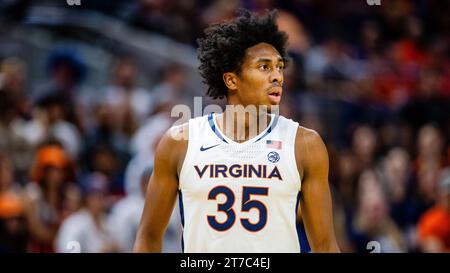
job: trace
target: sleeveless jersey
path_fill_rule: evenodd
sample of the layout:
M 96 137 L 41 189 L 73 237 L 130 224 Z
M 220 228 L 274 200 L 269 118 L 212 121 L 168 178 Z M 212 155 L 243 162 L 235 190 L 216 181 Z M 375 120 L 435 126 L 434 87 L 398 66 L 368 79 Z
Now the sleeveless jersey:
M 179 183 L 179 201 L 183 227 L 183 252 L 300 252 L 296 226 L 296 218 L 301 182 L 296 163 L 294 148 L 298 123 L 280 116 L 272 115 L 269 126 L 257 136 L 242 143 L 237 143 L 226 136 L 218 127 L 215 120 L 215 113 L 189 120 L 189 136 L 187 152 L 180 172 Z

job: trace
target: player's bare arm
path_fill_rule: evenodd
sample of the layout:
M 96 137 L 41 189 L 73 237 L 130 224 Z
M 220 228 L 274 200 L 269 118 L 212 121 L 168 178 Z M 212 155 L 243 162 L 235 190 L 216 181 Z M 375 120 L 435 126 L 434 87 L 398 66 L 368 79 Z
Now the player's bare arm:
M 302 213 L 302 217 L 309 243 L 313 252 L 340 252 L 339 248 L 336 241 L 334 230 L 332 212 L 332 201 L 328 181 L 329 163 L 327 150 L 321 138 L 315 131 L 302 127 L 297 130 L 296 145 L 296 151 L 297 167 L 302 178 L 301 199 L 300 204 Z
M 170 128 L 163 137 L 158 145 L 155 156 L 154 170 L 152 175 L 146 192 L 145 203 L 140 225 L 137 234 L 134 250 L 136 252 L 161 252 L 164 235 L 176 201 L 178 186 L 178 175 L 181 168 L 183 159 L 186 152 L 187 145 L 188 123 Z

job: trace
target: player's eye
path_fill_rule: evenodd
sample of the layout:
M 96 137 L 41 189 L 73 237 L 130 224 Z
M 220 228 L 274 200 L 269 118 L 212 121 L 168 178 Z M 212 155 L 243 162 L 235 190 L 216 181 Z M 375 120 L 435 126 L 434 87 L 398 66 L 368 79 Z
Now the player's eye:
M 277 66 L 277 69 L 280 70 L 284 70 L 285 69 L 285 65 L 283 64 L 281 64 Z
M 259 66 L 259 69 L 263 71 L 265 71 L 269 70 L 269 66 L 267 64 L 263 64 Z

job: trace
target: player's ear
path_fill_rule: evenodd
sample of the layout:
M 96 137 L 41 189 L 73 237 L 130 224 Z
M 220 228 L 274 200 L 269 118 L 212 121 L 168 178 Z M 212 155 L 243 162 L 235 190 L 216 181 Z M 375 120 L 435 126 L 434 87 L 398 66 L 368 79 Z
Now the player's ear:
M 235 73 L 231 72 L 227 72 L 223 74 L 223 80 L 225 84 L 229 90 L 237 90 L 237 76 Z

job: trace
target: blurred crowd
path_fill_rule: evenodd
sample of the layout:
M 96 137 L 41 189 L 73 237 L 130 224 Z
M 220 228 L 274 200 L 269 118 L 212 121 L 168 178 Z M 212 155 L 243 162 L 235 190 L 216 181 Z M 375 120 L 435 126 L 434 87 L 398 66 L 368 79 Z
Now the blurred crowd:
M 232 18 L 240 6 L 261 13 L 267 9 L 278 8 L 278 26 L 289 34 L 290 63 L 286 71 L 281 113 L 319 132 L 326 143 L 330 157 L 330 176 L 336 233 L 341 250 L 345 252 L 370 252 L 369 241 L 379 242 L 381 252 L 450 252 L 450 57 L 450 2 L 435 0 L 403 0 L 381 1 L 381 6 L 368 6 L 365 1 L 254 0 L 181 1 L 163 0 L 106 1 L 82 1 L 81 9 L 88 9 L 117 18 L 133 28 L 163 35 L 175 41 L 196 48 L 195 40 L 206 25 Z M 45 70 L 47 77 L 44 82 L 32 82 L 28 77 L 32 64 L 19 56 L 0 56 L 0 252 L 131 252 L 142 211 L 147 182 L 152 170 L 154 149 L 163 133 L 175 120 L 170 117 L 170 110 L 175 104 L 192 103 L 193 98 L 185 94 L 188 79 L 186 68 L 172 62 L 158 68 L 158 75 L 151 86 L 141 86 L 137 79 L 146 73 L 132 54 L 116 55 L 109 71 L 103 71 L 110 81 L 99 90 L 90 86 L 88 68 L 82 54 L 71 49 L 58 47 L 47 52 L 46 63 L 37 69 Z M 31 1 L 15 0 L 0 4 L 0 23 L 20 24 Z M 181 226 L 179 212 L 175 209 L 166 233 L 164 252 L 181 252 Z M 303 251 L 309 251 L 299 216 L 299 236 Z M 203 94 L 205 86 L 198 86 L 198 94 Z

